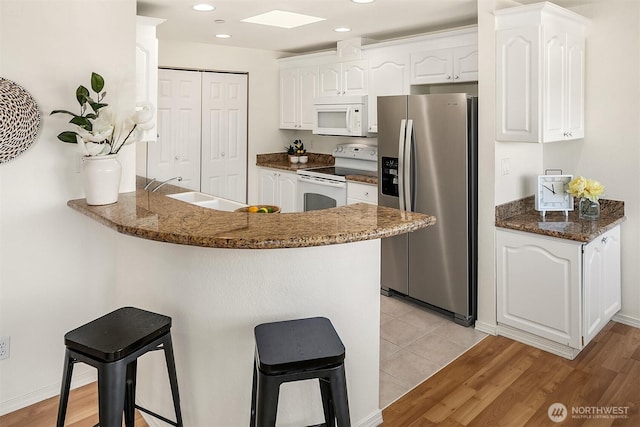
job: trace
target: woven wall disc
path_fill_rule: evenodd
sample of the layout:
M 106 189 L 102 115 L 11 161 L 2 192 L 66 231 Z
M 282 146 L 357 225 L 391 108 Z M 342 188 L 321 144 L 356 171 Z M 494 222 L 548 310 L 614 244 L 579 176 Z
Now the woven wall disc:
M 41 125 L 41 114 L 36 102 L 26 90 L 14 82 L 0 77 L 0 163 L 5 163 L 15 158 L 27 150 L 36 141 Z

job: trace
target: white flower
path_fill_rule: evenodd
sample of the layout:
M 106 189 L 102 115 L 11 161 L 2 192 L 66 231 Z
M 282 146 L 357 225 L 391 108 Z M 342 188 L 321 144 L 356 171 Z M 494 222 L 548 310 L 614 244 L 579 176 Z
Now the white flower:
M 136 106 L 136 110 L 134 114 L 133 120 L 137 125 L 141 125 L 148 124 L 153 118 L 154 112 L 152 103 L 146 102 L 139 102 Z M 149 128 L 153 127 L 152 123 Z

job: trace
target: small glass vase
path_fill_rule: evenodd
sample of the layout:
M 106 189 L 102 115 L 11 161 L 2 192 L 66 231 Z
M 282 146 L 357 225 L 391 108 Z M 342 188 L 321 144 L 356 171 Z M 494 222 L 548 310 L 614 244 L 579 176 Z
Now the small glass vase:
M 600 217 L 600 205 L 598 200 L 592 201 L 587 198 L 581 198 L 578 205 L 579 215 L 579 219 L 592 220 L 598 220 Z

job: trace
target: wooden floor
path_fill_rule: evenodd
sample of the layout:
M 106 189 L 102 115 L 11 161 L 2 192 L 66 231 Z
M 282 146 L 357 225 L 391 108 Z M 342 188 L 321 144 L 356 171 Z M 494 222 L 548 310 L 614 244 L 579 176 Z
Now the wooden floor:
M 392 404 L 383 411 L 384 427 L 443 426 L 583 426 L 640 426 L 640 329 L 611 321 L 598 336 L 572 361 L 562 358 L 503 337 L 489 336 L 442 370 Z M 613 407 L 619 412 L 627 410 L 626 418 L 602 418 L 584 419 L 572 417 L 572 407 L 579 411 L 585 411 L 604 410 Z M 561 423 L 552 422 L 548 415 L 548 408 L 555 403 L 563 403 L 568 410 L 568 417 Z
M 98 404 L 97 387 L 96 382 L 71 391 L 65 423 L 66 427 L 92 427 L 98 424 Z M 52 427 L 56 425 L 58 404 L 59 398 L 57 396 L 0 417 L 0 427 Z M 149 427 L 138 411 L 136 411 L 135 426 L 138 427 Z
M 488 337 L 445 368 L 392 404 L 383 411 L 384 427 L 451 426 L 507 427 L 528 426 L 640 426 L 640 330 L 611 321 L 573 362 L 503 337 Z M 54 397 L 0 418 L 0 427 L 49 427 L 55 425 L 58 398 Z M 70 400 L 66 426 L 91 427 L 97 424 L 97 390 L 94 383 L 73 391 Z M 581 411 L 611 408 L 626 412 L 626 418 L 605 418 L 583 419 L 573 418 L 571 413 L 573 406 Z M 562 402 L 569 410 L 568 418 L 562 423 L 553 423 L 547 415 L 549 405 Z M 148 426 L 138 413 L 136 427 Z M 213 425 L 197 427 L 219 427 Z

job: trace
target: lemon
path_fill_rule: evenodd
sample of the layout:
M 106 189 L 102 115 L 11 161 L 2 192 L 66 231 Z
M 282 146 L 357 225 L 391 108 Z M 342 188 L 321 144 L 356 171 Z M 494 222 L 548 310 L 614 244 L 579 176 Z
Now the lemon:
M 258 207 L 256 206 L 249 206 L 248 208 L 248 212 L 253 213 L 259 212 L 258 211 Z

